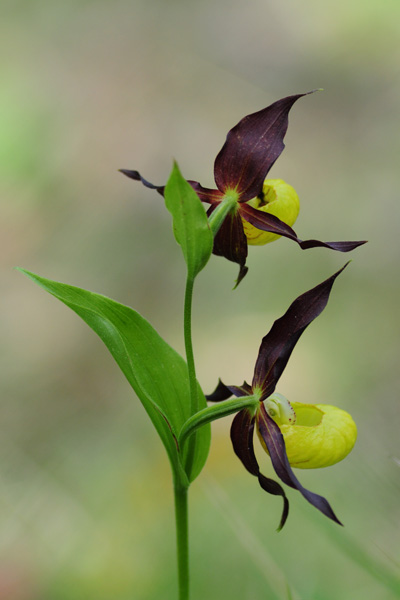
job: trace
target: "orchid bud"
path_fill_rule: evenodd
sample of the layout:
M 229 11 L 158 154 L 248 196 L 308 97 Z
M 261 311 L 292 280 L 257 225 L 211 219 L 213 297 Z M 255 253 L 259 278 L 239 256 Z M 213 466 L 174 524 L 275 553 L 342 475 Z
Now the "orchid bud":
M 269 398 L 266 402 L 266 410 L 278 425 L 285 441 L 286 451 L 290 465 L 293 467 L 306 469 L 330 466 L 344 459 L 352 449 L 355 443 L 357 435 L 357 428 L 351 416 L 345 411 L 334 406 L 321 404 L 315 405 L 310 404 L 294 403 L 290 405 L 296 415 L 296 423 L 284 422 L 279 418 L 281 410 L 286 411 L 287 405 L 283 402 L 278 417 L 271 414 L 268 403 Z M 259 435 L 261 443 L 267 452 L 266 445 L 261 435 Z
M 249 205 L 256 209 L 273 215 L 277 217 L 287 225 L 292 226 L 295 222 L 298 216 L 300 207 L 298 196 L 294 188 L 280 179 L 265 179 L 262 192 L 259 196 L 248 201 Z M 264 245 L 275 240 L 279 239 L 279 235 L 258 229 L 242 218 L 244 231 L 249 245 Z

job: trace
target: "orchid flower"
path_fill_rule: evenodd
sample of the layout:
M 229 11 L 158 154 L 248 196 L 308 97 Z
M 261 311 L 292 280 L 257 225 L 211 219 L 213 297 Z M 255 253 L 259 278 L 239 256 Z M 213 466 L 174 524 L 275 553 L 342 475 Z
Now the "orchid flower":
M 282 317 L 275 322 L 267 335 L 262 339 L 251 385 L 245 382 L 240 386 L 225 385 L 220 381 L 214 393 L 208 396 L 206 400 L 217 402 L 228 399 L 232 395 L 241 398 L 252 396 L 259 400 L 258 405 L 242 409 L 234 417 L 231 428 L 231 438 L 234 451 L 248 471 L 257 478 L 262 488 L 270 494 L 283 496 L 284 505 L 279 529 L 283 527 L 288 515 L 289 505 L 285 492 L 281 485 L 261 473 L 254 451 L 253 438 L 255 428 L 263 447 L 268 453 L 277 476 L 287 485 L 298 490 L 310 503 L 335 522 L 341 524 L 327 500 L 303 487 L 293 472 L 292 468 L 316 468 L 329 466 L 343 459 L 353 448 L 357 434 L 356 426 L 351 416 L 343 410 L 329 405 L 292 403 L 274 391 L 295 346 L 306 327 L 325 309 L 335 279 L 345 267 L 325 281 L 297 298 Z
M 286 97 L 255 113 L 248 115 L 229 131 L 225 143 L 215 159 L 214 168 L 214 176 L 217 189 L 204 188 L 198 181 L 189 181 L 201 200 L 211 205 L 207 213 L 211 221 L 216 210 L 222 203 L 228 204 L 228 213 L 223 212 L 223 221 L 216 226 L 213 253 L 224 257 L 238 264 L 240 268 L 237 283 L 241 281 L 247 272 L 246 262 L 248 249 L 248 244 L 264 244 L 284 236 L 298 243 L 301 248 L 324 247 L 343 252 L 351 251 L 366 241 L 324 242 L 313 239 L 302 241 L 292 228 L 299 211 L 299 201 L 295 190 L 282 180 L 267 180 L 266 176 L 284 148 L 283 140 L 287 130 L 289 112 L 295 102 L 311 92 Z M 141 181 L 144 185 L 163 194 L 165 186 L 157 186 L 144 179 L 138 171 L 121 169 L 121 172 L 132 179 Z

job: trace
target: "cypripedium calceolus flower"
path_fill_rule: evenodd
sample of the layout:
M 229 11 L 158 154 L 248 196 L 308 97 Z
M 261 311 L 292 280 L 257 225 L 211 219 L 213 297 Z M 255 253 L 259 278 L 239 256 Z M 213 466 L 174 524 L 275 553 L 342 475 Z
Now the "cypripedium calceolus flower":
M 262 339 L 251 385 L 245 382 L 240 386 L 227 386 L 220 381 L 214 393 L 206 397 L 210 401 L 223 401 L 233 395 L 237 397 L 255 396 L 260 402 L 256 408 L 244 408 L 234 416 L 231 428 L 231 439 L 235 453 L 249 472 L 257 477 L 262 488 L 270 494 L 283 496 L 284 506 L 279 528 L 283 527 L 288 515 L 289 504 L 284 490 L 280 484 L 261 473 L 254 451 L 253 438 L 255 427 L 262 445 L 269 455 L 276 474 L 286 484 L 300 491 L 307 500 L 329 518 L 341 524 L 326 499 L 304 488 L 293 473 L 292 468 L 318 468 L 332 465 L 344 458 L 353 448 L 357 434 L 356 424 L 348 413 L 334 406 L 291 403 L 282 396 L 274 392 L 295 345 L 306 328 L 323 310 L 327 304 L 332 286 L 342 269 L 330 278 L 297 298 L 282 317 L 275 322 L 267 335 Z
M 314 239 L 302 241 L 292 228 L 299 211 L 299 199 L 294 189 L 280 179 L 266 180 L 266 176 L 284 148 L 283 140 L 287 130 L 289 111 L 298 99 L 309 94 L 298 94 L 284 98 L 261 110 L 245 117 L 229 131 L 224 145 L 214 161 L 214 176 L 217 189 L 205 188 L 195 181 L 189 181 L 201 200 L 211 205 L 208 211 L 209 217 L 223 201 L 228 201 L 232 206 L 215 236 L 213 252 L 238 264 L 240 268 L 237 284 L 241 281 L 247 272 L 246 261 L 249 244 L 262 245 L 284 236 L 298 243 L 301 248 L 324 247 L 343 252 L 347 252 L 366 242 L 322 242 Z M 121 169 L 121 172 L 132 179 L 141 181 L 144 185 L 163 194 L 165 186 L 157 186 L 144 179 L 138 171 Z

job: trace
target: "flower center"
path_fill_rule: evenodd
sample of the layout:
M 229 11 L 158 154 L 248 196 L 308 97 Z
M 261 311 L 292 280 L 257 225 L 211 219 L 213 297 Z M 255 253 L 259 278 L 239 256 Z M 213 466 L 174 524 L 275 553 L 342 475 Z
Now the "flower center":
M 265 407 L 269 416 L 279 425 L 287 424 L 290 425 L 294 425 L 296 422 L 296 414 L 292 406 L 288 400 L 282 395 L 278 393 L 275 393 L 265 400 Z
M 236 189 L 227 189 L 224 194 L 222 201 L 223 203 L 235 208 L 239 200 L 239 194 Z

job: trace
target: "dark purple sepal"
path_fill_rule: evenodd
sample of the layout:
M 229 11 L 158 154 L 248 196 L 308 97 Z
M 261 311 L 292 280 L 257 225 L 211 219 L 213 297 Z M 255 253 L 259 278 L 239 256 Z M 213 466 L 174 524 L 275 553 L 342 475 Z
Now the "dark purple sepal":
M 303 250 L 318 247 L 322 247 L 342 252 L 348 252 L 367 242 L 365 240 L 361 241 L 325 242 L 313 239 L 304 241 L 299 238 L 293 229 L 282 221 L 276 216 L 257 209 L 247 204 L 240 204 L 240 211 L 241 217 L 258 229 L 283 236 L 296 242 Z
M 243 386 L 227 386 L 228 388 L 235 397 L 239 397 L 248 396 L 252 395 L 252 389 L 250 385 L 245 381 L 244 381 L 242 385 Z
M 248 267 L 244 265 L 240 265 L 239 273 L 237 278 L 233 289 L 236 289 L 246 275 L 248 271 Z
M 259 466 L 254 451 L 253 440 L 255 419 L 254 414 L 249 410 L 245 409 L 237 413 L 232 423 L 230 435 L 234 451 L 248 472 L 257 477 L 261 488 L 269 494 L 282 496 L 284 503 L 283 510 L 278 530 L 282 529 L 286 521 L 289 510 L 289 503 L 284 490 L 278 482 L 264 476 L 260 471 Z
M 247 470 L 251 474 L 258 477 L 259 472 L 259 468 L 257 460 L 255 456 L 253 443 L 255 416 L 252 410 L 244 409 L 235 415 L 231 425 L 230 434 L 233 447 L 235 453 L 241 461 L 243 465 Z
M 281 485 L 277 482 L 272 479 L 265 477 L 260 471 L 258 475 L 258 480 L 260 485 L 263 490 L 272 495 L 281 496 L 283 499 L 283 503 L 284 503 L 280 522 L 277 531 L 281 530 L 285 524 L 288 517 L 289 511 L 289 502 L 286 495 L 284 490 Z
M 327 304 L 334 281 L 349 263 L 345 264 L 339 271 L 323 282 L 300 296 L 292 303 L 287 311 L 282 317 L 275 321 L 269 333 L 262 339 L 255 367 L 252 385 L 253 389 L 257 388 L 262 390 L 261 400 L 266 398 L 272 394 L 281 375 L 298 340 L 306 328 L 324 309 Z
M 300 241 L 299 244 L 302 249 L 306 249 L 318 247 L 325 247 L 337 251 L 346 253 L 351 251 L 358 247 L 367 243 L 367 240 L 355 241 L 328 242 L 322 242 L 317 240 L 309 239 L 311 240 Z
M 243 383 L 242 386 L 227 386 L 219 379 L 216 389 L 210 394 L 205 396 L 207 401 L 212 402 L 220 402 L 228 399 L 233 395 L 239 397 L 248 396 L 252 394 L 252 389 L 250 385 L 246 382 Z
M 188 180 L 188 182 L 195 191 L 199 197 L 201 201 L 206 202 L 212 204 L 217 204 L 222 201 L 224 195 L 220 191 L 215 189 L 205 188 L 198 182 L 192 180 Z
M 204 396 L 208 402 L 220 402 L 229 399 L 232 395 L 232 393 L 228 387 L 219 379 L 217 386 L 214 391 L 210 394 Z
M 158 186 L 153 184 L 144 178 L 143 178 L 139 172 L 134 170 L 120 169 L 119 171 L 129 178 L 133 179 L 134 180 L 139 181 L 145 186 L 151 189 L 153 189 L 157 191 L 162 195 L 164 195 L 164 192 L 165 186 Z
M 236 287 L 247 273 L 248 269 L 245 265 L 248 251 L 247 240 L 244 231 L 242 221 L 238 212 L 228 214 L 216 235 L 214 239 L 213 254 L 224 257 L 229 260 L 238 264 L 240 268 L 238 277 L 236 283 Z M 207 213 L 209 216 L 216 206 L 211 206 Z
M 302 486 L 294 474 L 288 460 L 283 436 L 277 424 L 269 417 L 263 404 L 261 404 L 257 416 L 257 423 L 258 429 L 266 445 L 275 471 L 279 478 L 286 484 L 293 488 L 298 490 L 306 499 L 309 502 L 326 516 L 340 525 L 343 525 L 338 519 L 332 509 L 328 501 L 323 497 L 308 490 Z
M 255 197 L 260 193 L 265 178 L 270 169 L 285 147 L 283 141 L 288 125 L 288 114 L 293 105 L 298 99 L 307 94 L 299 94 L 284 98 L 261 110 L 245 117 L 234 127 L 229 131 L 224 145 L 216 158 L 214 166 L 214 177 L 219 191 L 224 192 L 228 189 L 234 189 L 239 193 L 241 203 Z

